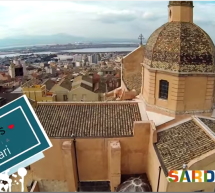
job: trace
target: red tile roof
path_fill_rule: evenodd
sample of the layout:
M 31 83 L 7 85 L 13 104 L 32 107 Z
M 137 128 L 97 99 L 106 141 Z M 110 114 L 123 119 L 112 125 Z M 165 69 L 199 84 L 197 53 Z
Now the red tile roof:
M 166 170 L 181 170 L 183 165 L 183 164 L 187 164 L 192 160 L 206 153 L 215 149 L 215 142 L 207 135 L 203 129 L 192 120 L 187 121 L 171 128 L 161 131 L 157 133 L 158 137 L 158 141 L 155 146 L 157 150 L 158 155 L 161 159 L 164 164 Z
M 141 121 L 141 115 L 139 109 L 138 103 L 130 102 L 118 102 L 116 103 L 39 103 L 36 109 L 36 113 L 43 126 L 49 137 L 69 137 L 73 134 L 78 137 L 114 137 L 133 136 L 133 127 L 134 121 Z

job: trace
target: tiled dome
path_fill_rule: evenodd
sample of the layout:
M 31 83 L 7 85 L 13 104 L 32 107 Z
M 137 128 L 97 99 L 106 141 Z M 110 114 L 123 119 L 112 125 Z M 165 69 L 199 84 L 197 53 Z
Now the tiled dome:
M 215 54 L 213 42 L 206 32 L 196 25 L 192 23 L 188 22 L 168 22 L 159 28 L 150 36 L 146 45 L 145 51 L 144 64 L 152 68 L 169 71 L 180 72 L 189 72 L 210 73 L 215 72 L 214 58 Z

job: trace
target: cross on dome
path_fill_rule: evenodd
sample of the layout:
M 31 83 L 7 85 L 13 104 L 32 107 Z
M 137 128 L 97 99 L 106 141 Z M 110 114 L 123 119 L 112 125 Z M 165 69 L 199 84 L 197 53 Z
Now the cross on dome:
M 140 39 L 140 45 L 142 45 L 142 41 L 144 40 L 144 37 L 141 33 L 140 36 L 137 38 Z

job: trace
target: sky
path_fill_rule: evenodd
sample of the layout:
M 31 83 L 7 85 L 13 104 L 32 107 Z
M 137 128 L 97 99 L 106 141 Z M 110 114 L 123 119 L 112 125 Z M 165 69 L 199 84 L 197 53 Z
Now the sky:
M 93 38 L 97 37 L 102 38 L 121 38 L 136 39 L 142 33 L 145 38 L 148 38 L 153 31 L 168 21 L 168 1 L 103 1 L 66 1 L 62 0 L 50 1 L 35 1 L 27 0 L 23 1 L 19 0 L 13 1 L 7 0 L 0 0 L 0 39 L 8 37 L 20 37 L 28 35 L 47 35 L 63 33 L 81 37 L 88 37 Z M 215 43 L 215 16 L 214 12 L 215 8 L 215 1 L 194 1 L 194 22 L 207 32 Z

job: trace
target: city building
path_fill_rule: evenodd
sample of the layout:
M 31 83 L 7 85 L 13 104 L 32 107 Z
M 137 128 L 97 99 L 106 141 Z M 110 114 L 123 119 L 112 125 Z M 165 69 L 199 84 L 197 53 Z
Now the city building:
M 10 75 L 9 75 L 5 73 L 0 73 L 0 81 L 10 81 L 11 79 Z
M 27 76 L 27 71 L 25 61 L 17 60 L 15 60 L 10 64 L 8 72 L 12 79 L 13 78 L 20 76 Z
M 46 86 L 47 85 L 42 84 L 38 84 L 34 79 L 27 82 L 21 86 L 22 92 L 24 94 L 30 99 L 37 102 L 49 102 L 56 101 L 57 96 L 53 92 L 47 91 Z
M 15 64 L 11 63 L 9 67 L 9 71 L 8 72 L 11 78 L 15 78 L 16 74 L 15 73 Z
M 215 164 L 215 119 L 211 118 L 213 107 L 214 90 L 215 56 L 214 44 L 208 35 L 199 27 L 193 23 L 193 1 L 170 1 L 168 7 L 169 21 L 152 33 L 144 49 L 140 46 L 133 53 L 140 52 L 132 55 L 137 59 L 126 58 L 122 62 L 122 87 L 116 91 L 129 94 L 135 90 L 137 94 L 131 101 L 92 102 L 61 102 L 37 103 L 35 111 L 54 147 L 44 152 L 45 158 L 31 165 L 31 178 L 38 183 L 38 191 L 48 191 L 52 192 L 63 191 L 115 191 L 125 179 L 125 176 L 145 176 L 146 182 L 153 192 L 200 192 L 205 191 L 214 192 L 215 183 L 172 183 L 167 180 L 169 170 L 214 170 Z M 130 74 L 137 74 L 137 69 L 142 71 L 137 79 L 130 79 L 125 83 L 129 73 L 129 63 L 137 66 L 130 69 Z M 81 79 L 76 84 L 80 84 Z
M 83 57 L 81 54 L 75 54 L 73 57 L 74 62 L 78 62 L 82 61 Z
M 84 101 L 88 102 L 93 101 L 99 101 L 99 94 L 94 92 L 93 81 L 89 76 L 78 76 L 74 78 L 72 84 L 72 88 L 70 92 L 68 94 L 68 101 Z
M 57 97 L 56 96 L 57 101 L 67 101 L 68 99 L 68 94 L 72 87 L 72 83 L 71 80 L 64 77 L 62 78 L 58 78 L 57 83 L 50 89 L 50 93 L 51 92 L 55 93 Z
M 47 73 L 54 75 L 55 75 L 57 71 L 56 67 L 50 66 L 49 67 L 45 67 L 46 74 Z
M 93 54 L 92 57 L 92 63 L 97 64 L 99 62 L 100 58 L 98 54 Z
M 89 55 L 88 57 L 87 55 L 88 61 L 90 64 L 93 63 L 92 60 L 92 55 Z

